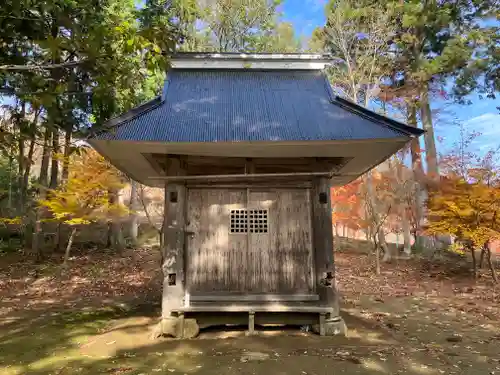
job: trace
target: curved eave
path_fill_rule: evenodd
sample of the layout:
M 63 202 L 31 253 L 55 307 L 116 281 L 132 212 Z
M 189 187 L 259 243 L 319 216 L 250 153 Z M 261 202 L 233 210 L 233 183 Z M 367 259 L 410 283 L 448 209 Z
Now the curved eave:
M 351 111 L 351 112 L 375 122 L 382 124 L 391 128 L 397 130 L 410 137 L 418 137 L 424 134 L 426 132 L 422 129 L 418 128 L 407 125 L 401 122 L 382 115 L 378 114 L 352 102 L 344 98 L 337 96 L 336 95 L 332 103 L 338 105 L 347 110 Z
M 179 142 L 175 143 L 155 142 L 115 141 L 90 139 L 88 143 L 120 170 L 137 181 L 150 186 L 162 186 L 163 182 L 156 178 L 163 175 L 163 171 L 157 169 L 151 162 L 149 155 L 154 154 L 164 154 L 166 159 L 170 155 L 185 155 L 254 158 L 291 157 L 339 157 L 351 159 L 338 171 L 339 175 L 332 178 L 332 184 L 339 185 L 346 184 L 382 162 L 402 148 L 412 139 L 406 136 L 401 138 L 319 142 L 220 142 L 215 143 Z
M 162 96 L 158 96 L 153 99 L 147 102 L 128 111 L 123 114 L 110 119 L 105 123 L 103 125 L 90 130 L 90 134 L 88 137 L 89 140 L 97 137 L 101 134 L 105 132 L 110 132 L 113 128 L 118 127 L 124 123 L 139 117 L 152 110 L 153 110 L 162 104 Z

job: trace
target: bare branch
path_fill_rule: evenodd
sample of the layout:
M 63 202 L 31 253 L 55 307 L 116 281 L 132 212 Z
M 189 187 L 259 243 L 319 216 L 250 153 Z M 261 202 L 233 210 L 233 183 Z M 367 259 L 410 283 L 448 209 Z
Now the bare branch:
M 88 61 L 89 60 L 84 60 L 76 61 L 72 61 L 61 63 L 55 64 L 33 65 L 34 64 L 28 65 L 0 65 L 0 70 L 9 71 L 32 71 L 49 70 L 63 68 L 69 68 L 80 65 Z

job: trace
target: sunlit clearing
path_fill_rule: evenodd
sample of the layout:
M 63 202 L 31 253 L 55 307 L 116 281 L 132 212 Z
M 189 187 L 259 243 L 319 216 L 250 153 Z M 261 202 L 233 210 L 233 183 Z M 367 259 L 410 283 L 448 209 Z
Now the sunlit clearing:
M 367 332 L 359 331 L 355 329 L 350 329 L 348 332 L 347 337 L 359 339 L 365 342 L 372 343 L 378 343 L 382 344 L 382 343 L 386 344 L 388 341 L 384 339 L 381 338 L 382 334 L 375 332 Z
M 412 373 L 426 375 L 432 374 L 436 374 L 437 372 L 438 371 L 424 364 L 418 363 L 413 362 L 406 359 L 404 359 L 405 365 L 405 367 L 407 367 L 411 369 Z
M 72 350 L 64 351 L 58 350 L 54 355 L 46 357 L 42 359 L 31 364 L 30 367 L 31 369 L 42 370 L 45 368 L 54 368 L 57 366 L 62 366 L 67 363 L 73 360 L 78 359 L 82 359 L 77 350 Z M 92 361 L 91 358 L 86 357 L 83 361 L 87 360 Z
M 389 371 L 383 366 L 379 363 L 374 361 L 375 360 L 364 360 L 363 363 L 363 367 L 364 367 L 369 370 L 376 371 L 382 373 L 389 373 Z

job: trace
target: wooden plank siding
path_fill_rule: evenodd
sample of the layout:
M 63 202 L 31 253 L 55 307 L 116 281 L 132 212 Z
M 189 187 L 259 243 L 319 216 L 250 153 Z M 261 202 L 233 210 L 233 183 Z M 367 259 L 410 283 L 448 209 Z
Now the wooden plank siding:
M 244 291 L 245 282 L 241 280 L 241 273 L 244 269 L 246 246 L 246 238 L 242 233 L 229 239 L 229 232 L 230 210 L 244 208 L 244 190 L 216 189 L 212 190 L 190 189 L 188 201 L 188 231 L 194 233 L 188 238 L 186 257 L 187 287 L 190 293 L 197 292 L 206 293 L 216 291 L 226 292 L 237 291 Z
M 280 295 L 295 294 L 311 294 L 314 290 L 312 258 L 311 211 L 310 193 L 308 189 L 278 189 L 271 191 L 252 189 L 226 189 L 228 188 L 200 189 L 188 189 L 188 231 L 195 233 L 188 239 L 186 253 L 186 285 L 188 292 L 192 295 L 219 294 L 276 294 Z M 230 210 L 245 209 L 268 209 L 268 233 L 230 233 Z
M 278 278 L 278 288 L 281 293 L 307 293 L 313 291 L 312 274 L 312 249 L 309 190 L 283 190 L 278 192 L 275 223 L 273 227 L 276 252 L 275 261 Z

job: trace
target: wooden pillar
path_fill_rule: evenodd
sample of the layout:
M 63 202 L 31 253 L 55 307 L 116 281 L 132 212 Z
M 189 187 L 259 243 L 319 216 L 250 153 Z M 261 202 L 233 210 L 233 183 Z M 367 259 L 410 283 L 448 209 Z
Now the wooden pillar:
M 334 308 L 333 316 L 338 316 L 339 312 L 338 295 L 336 290 L 335 277 L 335 272 L 333 248 L 333 237 L 331 203 L 330 184 L 329 179 L 325 177 L 321 177 L 315 180 L 313 191 L 313 206 L 314 246 L 314 253 L 316 284 L 316 288 L 322 305 L 329 306 Z
M 254 335 L 255 333 L 255 312 L 253 311 L 249 311 L 248 322 L 248 334 L 250 335 Z
M 185 227 L 186 205 L 186 188 L 184 182 L 168 182 L 165 187 L 164 238 L 163 261 L 162 269 L 164 277 L 162 303 L 162 318 L 168 318 L 172 316 L 172 311 L 183 306 L 185 277 L 184 272 Z M 184 171 L 180 158 L 169 158 L 168 167 L 168 175 L 182 175 Z
M 319 322 L 319 332 L 320 336 L 325 336 L 326 334 L 326 314 L 324 313 L 320 313 Z

